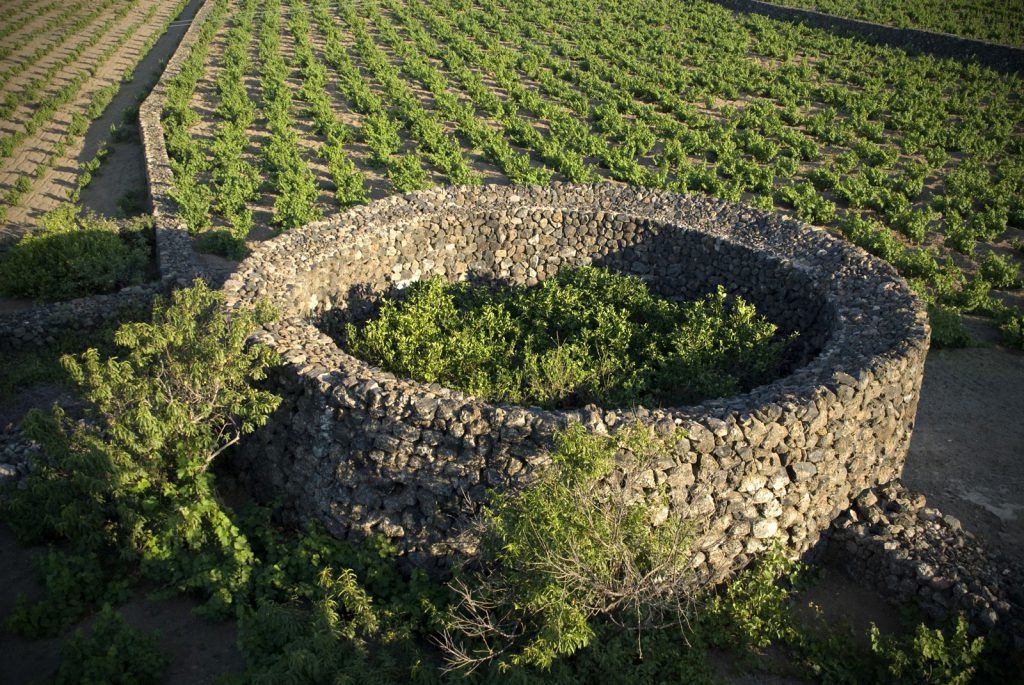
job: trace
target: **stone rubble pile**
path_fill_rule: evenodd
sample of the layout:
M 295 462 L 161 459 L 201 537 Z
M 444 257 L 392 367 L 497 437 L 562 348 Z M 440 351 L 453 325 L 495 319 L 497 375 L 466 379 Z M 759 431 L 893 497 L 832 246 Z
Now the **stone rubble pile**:
M 22 484 L 30 471 L 30 460 L 32 455 L 39 450 L 39 445 L 25 437 L 18 427 L 9 426 L 0 431 L 0 487 L 10 483 Z
M 838 517 L 828 534 L 827 556 L 851 576 L 892 598 L 913 601 L 932 618 L 943 621 L 952 612 L 963 612 L 976 632 L 985 633 L 998 630 L 1012 636 L 1024 647 L 1024 570 L 989 553 L 971 532 L 965 530 L 959 520 L 927 505 L 925 496 L 910 491 L 898 480 L 866 490 L 857 497 L 853 506 Z

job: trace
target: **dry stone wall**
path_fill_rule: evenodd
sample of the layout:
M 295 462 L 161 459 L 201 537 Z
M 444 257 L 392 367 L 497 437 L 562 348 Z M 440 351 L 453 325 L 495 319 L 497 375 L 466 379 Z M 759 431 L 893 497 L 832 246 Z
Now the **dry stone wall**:
M 207 1 L 196 13 L 189 27 L 153 89 L 140 106 L 139 119 L 147 182 L 155 224 L 155 243 L 162 277 L 174 286 L 188 285 L 195 277 L 203 275 L 203 270 L 193 249 L 187 226 L 177 213 L 178 206 L 172 196 L 173 186 L 173 174 L 165 143 L 161 117 L 165 106 L 168 83 L 179 74 L 215 3 Z
M 486 187 L 438 189 L 388 198 L 289 233 L 259 246 L 225 285 L 229 306 L 245 306 L 264 296 L 282 310 L 282 319 L 257 335 L 280 352 L 285 362 L 270 382 L 285 400 L 269 426 L 248 442 L 242 466 L 267 494 L 286 494 L 301 516 L 321 518 L 336 535 L 357 540 L 376 533 L 386 536 L 415 563 L 441 572 L 460 547 L 460 534 L 493 489 L 520 487 L 547 464 L 553 433 L 573 421 L 601 433 L 639 420 L 661 434 L 682 430 L 687 434 L 643 479 L 645 488 L 666 487 L 672 510 L 702 526 L 694 563 L 711 579 L 719 578 L 777 540 L 796 552 L 805 551 L 862 490 L 899 474 L 913 427 L 929 331 L 922 305 L 890 266 L 841 241 L 791 219 L 715 200 L 616 185 L 575 186 L 556 184 L 550 187 Z M 489 403 L 456 391 L 399 378 L 346 354 L 332 336 L 341 322 L 363 320 L 376 303 L 414 281 L 436 275 L 489 282 L 536 283 L 566 265 L 592 264 L 643 277 L 665 296 L 696 297 L 720 285 L 748 299 L 784 329 L 798 331 L 803 342 L 786 377 L 741 396 L 714 400 L 693 407 L 608 409 L 592 406 L 567 412 Z
M 827 558 L 851 576 L 889 597 L 913 601 L 917 607 L 937 622 L 945 621 L 954 611 L 963 613 L 975 633 L 1001 632 L 1015 649 L 1024 649 L 1024 569 L 984 549 L 972 533 L 963 529 L 959 520 L 927 505 L 925 496 L 909 490 L 898 480 L 865 491 L 855 499 L 853 507 L 839 516 L 828 533 Z

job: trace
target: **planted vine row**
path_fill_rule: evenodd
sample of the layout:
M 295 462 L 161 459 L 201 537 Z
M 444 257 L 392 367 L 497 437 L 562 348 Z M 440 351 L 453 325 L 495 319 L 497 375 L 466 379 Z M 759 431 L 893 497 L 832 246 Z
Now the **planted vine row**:
M 738 16 L 710 3 L 507 0 L 277 0 L 262 4 L 258 30 L 219 27 L 223 53 L 203 60 L 224 65 L 219 76 L 195 75 L 219 83 L 215 144 L 176 160 L 187 220 L 193 229 L 226 228 L 240 241 L 261 209 L 281 230 L 377 196 L 442 183 L 592 181 L 606 179 L 687 193 L 702 193 L 782 211 L 837 233 L 893 263 L 929 301 L 937 317 L 971 311 L 995 316 L 1011 339 L 1020 334 L 1020 313 L 1005 305 L 1002 291 L 1019 289 L 1024 213 L 1024 83 L 969 62 L 922 57 L 759 16 Z M 242 96 L 225 79 L 257 79 L 261 88 L 240 111 L 223 116 Z M 252 10 L 251 3 L 235 1 L 226 12 L 239 20 Z M 190 123 L 182 130 L 170 126 L 167 137 L 186 147 Z M 247 40 L 260 57 L 255 63 L 243 55 Z M 255 139 L 266 140 L 258 156 L 245 143 Z

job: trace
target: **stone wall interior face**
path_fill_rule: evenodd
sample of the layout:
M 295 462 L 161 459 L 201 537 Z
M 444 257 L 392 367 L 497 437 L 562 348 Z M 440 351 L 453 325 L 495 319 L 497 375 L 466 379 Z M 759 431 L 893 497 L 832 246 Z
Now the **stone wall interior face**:
M 553 434 L 573 420 L 601 433 L 638 420 L 664 434 L 682 428 L 688 436 L 656 463 L 647 482 L 667 488 L 672 510 L 693 520 L 702 532 L 695 544 L 695 563 L 708 578 L 719 579 L 777 540 L 795 554 L 806 550 L 863 489 L 899 475 L 913 427 L 929 333 L 923 306 L 890 266 L 831 236 L 791 219 L 716 200 L 608 184 L 577 186 L 556 184 L 550 187 L 492 186 L 438 189 L 388 198 L 291 232 L 260 246 L 224 286 L 230 307 L 247 306 L 262 296 L 281 309 L 282 319 L 257 335 L 280 352 L 285 363 L 270 381 L 285 400 L 269 426 L 248 442 L 243 466 L 262 490 L 288 496 L 301 516 L 321 518 L 336 535 L 353 539 L 383 533 L 415 563 L 441 571 L 460 547 L 459 535 L 491 490 L 520 486 L 547 463 Z M 786 377 L 745 394 L 688 407 L 553 411 L 491 403 L 449 389 L 398 378 L 342 352 L 330 334 L 340 322 L 363 319 L 376 301 L 428 276 L 532 285 L 565 266 L 587 264 L 639 275 L 663 296 L 697 297 L 720 285 L 751 300 L 783 329 L 799 331 L 800 344 Z

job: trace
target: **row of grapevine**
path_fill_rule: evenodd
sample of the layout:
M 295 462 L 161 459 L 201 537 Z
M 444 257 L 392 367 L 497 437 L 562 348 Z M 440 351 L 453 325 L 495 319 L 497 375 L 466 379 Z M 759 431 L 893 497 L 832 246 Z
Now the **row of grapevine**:
M 372 90 L 349 54 L 341 39 L 342 33 L 336 24 L 329 3 L 324 0 L 312 0 L 313 18 L 325 41 L 324 58 L 337 77 L 337 86 L 351 107 L 362 116 L 361 137 L 369 150 L 371 165 L 384 168 L 393 190 L 400 192 L 419 189 L 426 186 L 426 172 L 417 152 L 401 154 L 402 140 L 400 133 L 405 126 L 389 111 L 385 101 Z
M 269 131 L 262 172 L 278 225 L 293 225 L 284 215 L 282 193 L 298 194 L 278 184 L 279 171 L 304 163 L 295 127 L 306 126 L 331 179 L 340 208 L 365 200 L 381 169 L 392 191 L 415 189 L 431 182 L 476 183 L 482 174 L 500 174 L 517 183 L 546 183 L 555 177 L 583 183 L 601 178 L 685 192 L 708 193 L 770 209 L 782 206 L 803 219 L 828 228 L 894 263 L 930 300 L 943 306 L 1000 313 L 988 288 L 1016 286 L 1006 258 L 990 255 L 992 245 L 1007 240 L 1006 230 L 1024 225 L 1022 83 L 973 64 L 922 58 L 758 16 L 736 17 L 714 4 L 661 1 L 616 3 L 588 0 L 287 0 L 287 46 L 261 36 L 260 70 L 265 118 L 251 125 L 250 136 Z M 279 25 L 280 3 L 271 3 L 263 19 Z M 303 190 L 315 205 L 315 174 L 309 172 Z M 274 56 L 295 46 L 290 65 Z
M 250 50 L 255 17 L 261 5 L 257 0 L 247 0 L 235 14 L 232 26 L 228 32 L 222 58 L 222 68 L 215 83 L 219 99 L 216 110 L 217 117 L 221 120 L 216 128 L 210 148 L 210 176 L 214 191 L 213 209 L 229 224 L 231 236 L 239 243 L 247 237 L 254 221 L 248 203 L 258 198 L 261 180 L 258 168 L 243 157 L 249 143 L 247 131 L 257 115 L 257 108 L 249 96 L 244 79 L 251 65 Z
M 921 242 L 938 209 L 945 209 L 951 227 L 945 231 L 948 243 L 957 247 L 955 228 L 965 226 L 954 206 L 970 195 L 971 201 L 995 203 L 972 216 L 974 225 L 989 229 L 976 229 L 965 247 L 969 253 L 975 239 L 989 240 L 1004 229 L 1020 201 L 1018 162 L 1005 159 L 999 168 L 999 179 L 984 189 L 976 185 L 969 194 L 956 189 L 927 208 L 910 206 L 923 192 L 926 176 L 943 165 L 949 156 L 934 147 L 927 149 L 924 161 L 903 158 L 870 139 L 853 140 L 848 153 L 834 157 L 837 168 L 863 164 L 861 171 L 840 177 L 829 159 L 820 167 L 822 145 L 837 144 L 838 140 L 815 141 L 807 135 L 822 134 L 816 124 L 830 115 L 835 122 L 835 110 L 816 119 L 783 111 L 788 121 L 778 119 L 776 106 L 765 106 L 765 100 L 751 102 L 745 110 L 726 111 L 724 124 L 681 107 L 672 95 L 679 83 L 670 88 L 648 76 L 645 81 L 636 77 L 636 64 L 629 61 L 629 47 L 608 39 L 612 29 L 604 24 L 593 41 L 580 41 L 579 25 L 560 21 L 558 28 L 571 31 L 573 39 L 571 48 L 564 42 L 558 47 L 591 69 L 609 65 L 598 60 L 618 60 L 633 75 L 616 80 L 620 92 L 642 93 L 634 102 L 647 95 L 647 103 L 683 117 L 676 126 L 665 126 L 662 116 L 657 130 L 664 146 L 659 162 L 669 161 L 675 177 L 668 186 L 680 190 L 699 190 L 738 200 L 742 193 L 762 193 L 768 190 L 767 207 L 775 201 L 794 207 L 801 216 L 815 222 L 835 223 L 849 234 L 856 217 L 836 217 L 836 205 L 821 195 L 835 184 L 835 198 L 847 200 L 853 209 L 861 202 L 882 215 L 882 220 L 913 242 Z M 517 38 L 509 27 L 539 25 L 532 7 L 527 8 L 530 24 L 521 23 L 493 11 L 460 15 L 455 29 L 438 26 L 438 17 L 452 12 L 444 3 L 436 2 L 422 16 L 471 59 L 481 61 L 501 50 L 501 45 L 471 22 L 476 18 L 491 22 L 488 28 L 514 44 Z M 542 92 L 578 114 L 586 105 L 581 93 L 551 81 L 550 73 L 537 72 L 538 61 L 557 70 L 538 46 L 536 30 L 522 35 L 530 41 L 510 51 L 505 60 L 518 59 L 517 68 L 540 81 Z M 933 253 L 901 249 L 897 263 L 909 276 L 962 280 L 960 274 L 935 261 Z M 628 159 L 617 170 L 613 156 L 597 154 L 613 178 L 659 186 L 665 182 Z M 610 128 L 626 133 L 643 132 L 634 119 L 628 127 L 608 104 L 616 99 L 603 98 L 603 106 L 589 113 L 599 128 Z M 705 159 L 694 169 L 691 161 L 679 152 L 702 151 L 715 165 L 709 175 Z M 1005 138 L 1007 110 L 997 107 L 986 112 L 987 119 L 999 121 Z M 592 151 L 592 142 L 584 132 L 573 141 L 576 151 Z M 579 54 L 578 45 L 604 45 L 604 55 Z M 791 177 L 799 171 L 807 180 L 777 185 L 774 179 Z M 585 94 L 593 85 L 592 78 L 572 84 Z M 686 124 L 683 137 L 665 138 L 665 134 Z M 875 237 L 886 228 L 872 219 L 870 235 Z M 483 47 L 466 46 L 465 35 L 472 35 Z M 973 164 L 975 178 L 985 177 L 980 164 Z M 778 140 L 772 140 L 761 133 L 773 128 Z M 640 148 L 632 144 L 619 148 L 628 154 Z M 763 173 L 773 158 L 777 173 Z M 616 152 L 607 139 L 600 141 L 606 151 Z M 876 132 L 885 128 L 876 123 L 863 133 Z M 885 170 L 898 160 L 902 161 L 893 174 Z M 575 67 L 567 66 L 562 73 L 582 73 Z M 863 241 L 868 248 L 878 243 L 875 238 Z M 682 164 L 690 165 L 690 172 L 680 174 Z M 650 136 L 633 134 L 642 143 Z M 633 80 L 633 89 L 620 87 Z M 793 126 L 806 124 L 804 133 Z M 670 74 L 671 70 L 656 70 L 658 74 Z M 619 22 L 619 26 L 632 26 L 632 22 Z M 525 5 L 517 3 L 514 8 L 521 11 Z M 737 159 L 736 151 L 747 153 Z M 862 176 L 869 181 L 865 190 Z M 864 198 L 857 200 L 858 188 Z M 779 157 L 788 148 L 793 152 Z M 899 243 L 889 238 L 887 244 Z
M 290 29 L 295 43 L 296 59 L 300 69 L 302 84 L 297 95 L 305 102 L 308 116 L 312 118 L 314 131 L 325 141 L 319 147 L 318 154 L 326 163 L 334 185 L 335 198 L 339 206 L 344 208 L 365 202 L 369 198 L 365 175 L 358 169 L 346 151 L 346 146 L 352 139 L 352 130 L 340 121 L 335 111 L 327 89 L 329 80 L 327 68 L 315 53 L 310 38 L 311 29 L 308 11 L 304 3 L 291 0 L 289 6 L 291 13 Z
M 378 83 L 391 103 L 396 115 L 417 142 L 419 149 L 430 163 L 441 170 L 451 184 L 474 185 L 480 182 L 479 176 L 471 170 L 463 155 L 462 144 L 445 130 L 439 113 L 427 111 L 409 86 L 400 78 L 399 71 L 390 61 L 385 52 L 377 45 L 360 16 L 356 13 L 354 3 L 344 2 L 339 5 L 340 15 L 352 34 L 357 54 Z
M 532 166 L 529 154 L 517 151 L 504 135 L 504 128 L 491 117 L 501 113 L 501 102 L 474 71 L 468 68 L 463 60 L 452 50 L 443 48 L 424 30 L 417 20 L 397 5 L 390 5 L 389 9 L 404 19 L 412 40 L 408 43 L 403 42 L 397 32 L 387 26 L 379 25 L 378 29 L 383 37 L 403 60 L 403 70 L 421 82 L 432 94 L 442 115 L 455 122 L 459 131 L 473 148 L 478 149 L 513 182 L 528 184 L 546 184 L 552 179 L 552 170 L 542 165 Z M 465 90 L 468 103 L 464 104 L 450 92 L 450 80 L 433 62 L 424 56 L 442 60 L 450 75 Z
M 130 25 L 118 40 L 105 48 L 98 59 L 76 74 L 57 91 L 41 99 L 37 99 L 39 94 L 22 92 L 19 97 L 25 97 L 25 101 L 18 104 L 32 113 L 22 124 L 21 128 L 0 138 L 0 158 L 10 157 L 23 142 L 38 131 L 41 126 L 50 121 L 56 111 L 62 106 L 73 100 L 88 81 L 106 62 L 138 29 L 151 19 L 157 8 L 154 5 L 142 20 Z M 48 84 L 59 71 L 79 59 L 86 50 L 98 44 L 116 24 L 138 6 L 140 0 L 131 0 L 131 2 L 117 9 L 114 15 L 45 74 L 42 83 Z
M 287 81 L 290 71 L 281 53 L 280 28 L 281 0 L 267 0 L 263 11 L 259 44 L 260 71 L 263 114 L 266 118 L 269 138 L 263 149 L 263 162 L 268 181 L 275 193 L 272 222 L 282 227 L 291 228 L 315 220 L 321 216 L 317 202 L 320 192 L 315 176 L 301 155 L 292 112 L 293 94 Z
M 21 37 L 24 45 L 36 46 L 32 53 L 10 60 L 9 66 L 0 72 L 0 89 L 4 88 L 10 80 L 36 65 L 57 49 L 65 45 L 85 27 L 97 18 L 111 6 L 111 2 L 102 2 L 97 5 L 84 3 L 68 6 L 46 22 L 40 24 L 32 31 Z M 9 111 L 13 111 L 9 101 L 14 93 L 9 93 L 5 96 L 0 114 L 6 117 Z M 45 34 L 48 40 L 41 40 L 41 34 Z M 83 8 L 88 10 L 83 14 Z
M 58 0 L 53 0 L 40 7 L 34 7 L 32 0 L 24 0 L 18 8 L 7 15 L 4 26 L 0 30 L 0 41 L 12 37 L 32 22 L 39 19 L 44 19 L 51 13 L 65 4 Z M 6 60 L 17 48 L 22 46 L 22 41 L 10 40 L 8 44 L 0 48 L 0 60 Z M 35 32 L 29 31 L 23 36 L 16 36 L 20 38 L 35 36 Z M 41 21 L 39 25 L 46 25 Z
M 197 231 L 209 226 L 209 216 L 212 199 L 212 192 L 199 175 L 207 168 L 207 160 L 199 144 L 192 136 L 189 129 L 199 118 L 191 106 L 191 98 L 205 70 L 205 61 L 210 45 L 226 18 L 229 0 L 215 0 L 214 6 L 206 17 L 196 40 L 191 47 L 177 74 L 167 84 L 162 119 L 167 150 L 174 176 L 173 196 L 178 205 L 180 217 L 192 231 Z
M 139 19 L 133 22 L 96 56 L 95 61 L 65 84 L 57 93 L 43 100 L 25 124 L 25 128 L 14 132 L 0 140 L 0 157 L 9 157 L 17 147 L 27 141 L 55 116 L 62 106 L 76 98 L 93 76 L 134 38 L 139 31 L 149 27 L 160 8 L 154 3 Z M 58 160 L 62 159 L 73 144 L 84 136 L 90 123 L 101 115 L 120 87 L 119 81 L 115 81 L 90 93 L 84 111 L 73 111 L 69 124 L 55 143 L 47 151 L 47 156 L 32 169 L 15 174 L 10 186 L 0 197 L 0 220 L 4 220 L 10 208 L 18 206 L 34 185 Z M 157 30 L 151 34 L 131 63 L 122 73 L 122 80 L 129 76 L 163 31 Z M 165 20 L 163 27 L 187 4 L 187 0 L 179 0 L 174 13 Z M 114 13 L 123 19 L 135 4 L 129 3 Z M 100 32 L 86 41 L 94 44 L 104 36 Z M 80 185 L 67 191 L 76 200 Z M 105 22 L 104 26 L 113 26 L 115 22 L 113 18 Z

